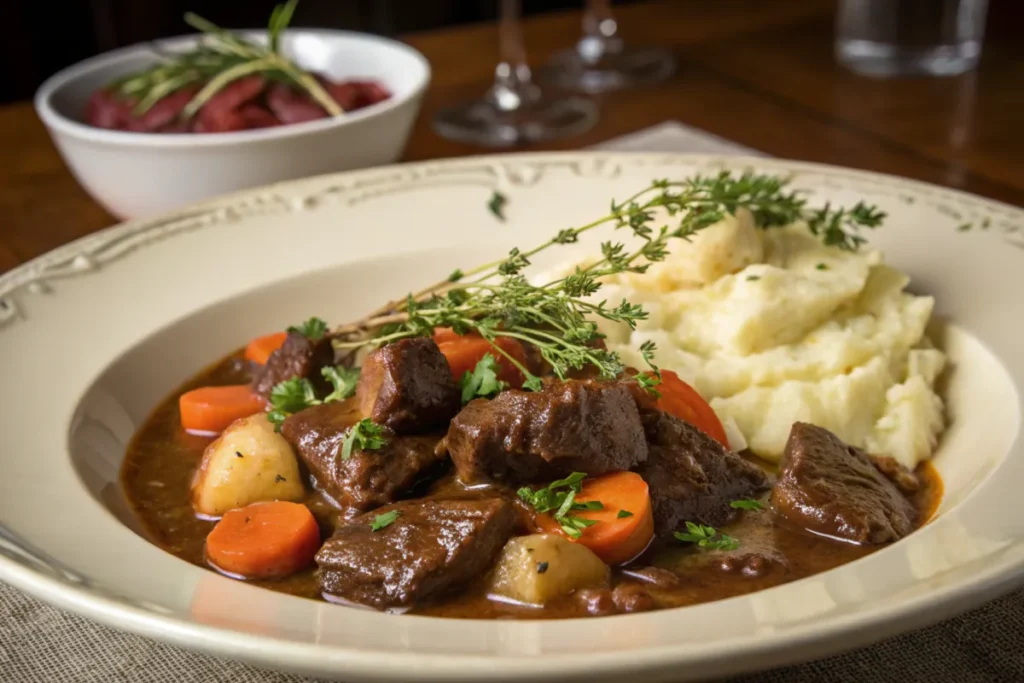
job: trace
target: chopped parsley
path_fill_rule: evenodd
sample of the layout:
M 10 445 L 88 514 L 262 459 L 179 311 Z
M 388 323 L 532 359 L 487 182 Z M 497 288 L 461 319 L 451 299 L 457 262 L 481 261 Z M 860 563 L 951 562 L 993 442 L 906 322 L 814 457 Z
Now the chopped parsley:
M 733 501 L 730 503 L 730 507 L 737 509 L 756 511 L 763 509 L 763 505 L 759 501 L 751 499 L 742 499 Z
M 816 269 L 820 271 L 824 271 L 829 269 L 829 266 L 825 263 L 822 262 L 817 264 Z
M 401 514 L 401 510 L 392 510 L 388 512 L 376 515 L 374 519 L 371 523 L 371 532 L 377 532 L 393 524 Z
M 747 281 L 756 281 L 760 280 L 760 276 L 754 275 L 748 275 L 746 278 Z
M 362 450 L 378 450 L 388 442 L 383 429 L 368 418 L 359 421 L 349 429 L 342 443 L 341 459 L 346 461 L 350 459 L 354 448 Z
M 543 574 L 548 570 L 549 564 L 547 561 L 537 563 L 537 574 Z
M 718 531 L 712 527 L 686 521 L 687 532 L 674 532 L 674 537 L 681 542 L 692 543 L 703 549 L 728 550 L 734 550 L 739 547 L 739 541 L 733 537 Z
M 621 519 L 628 518 L 633 516 L 632 512 L 624 509 L 620 509 L 617 514 L 617 518 Z
M 290 415 L 320 404 L 342 400 L 354 394 L 360 373 L 359 367 L 350 369 L 343 366 L 328 366 L 321 369 L 323 376 L 335 389 L 322 400 L 318 399 L 313 384 L 306 378 L 293 378 L 279 383 L 272 388 L 270 399 L 270 409 L 267 419 L 279 429 L 284 420 Z
M 347 368 L 340 365 L 338 366 L 328 366 L 321 369 L 321 374 L 332 386 L 334 390 L 324 398 L 323 403 L 344 400 L 354 395 L 360 375 L 360 368 Z
M 287 328 L 288 333 L 295 332 L 300 333 L 312 341 L 318 341 L 324 337 L 328 330 L 328 325 L 323 319 L 314 316 L 297 326 L 291 326 Z
M 279 429 L 284 420 L 290 415 L 320 403 L 316 396 L 315 390 L 311 382 L 304 378 L 295 378 L 278 383 L 272 388 L 270 398 L 270 409 L 267 419 Z
M 504 207 L 508 200 L 507 196 L 496 190 L 495 190 L 489 200 L 488 199 L 487 207 L 492 214 L 501 221 L 505 221 Z
M 584 519 L 570 513 L 574 511 L 591 510 L 602 510 L 605 506 L 599 501 L 576 502 L 575 497 L 582 489 L 582 482 L 586 477 L 586 473 L 574 472 L 566 478 L 552 482 L 548 486 L 535 491 L 528 487 L 521 488 L 516 492 L 520 499 L 534 507 L 538 513 L 553 512 L 553 519 L 570 538 L 579 538 L 585 528 L 597 523 L 597 520 Z
M 465 372 L 460 381 L 462 403 L 465 404 L 478 397 L 491 397 L 508 387 L 507 383 L 498 379 L 497 373 L 500 369 L 493 355 L 487 353 L 477 363 L 472 371 Z

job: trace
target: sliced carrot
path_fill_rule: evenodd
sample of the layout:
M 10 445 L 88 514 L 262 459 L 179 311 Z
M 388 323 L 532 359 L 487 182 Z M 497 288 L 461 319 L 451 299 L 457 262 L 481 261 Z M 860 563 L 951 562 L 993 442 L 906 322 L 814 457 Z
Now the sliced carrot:
M 266 363 L 272 353 L 282 346 L 287 337 L 288 332 L 279 332 L 258 337 L 250 341 L 245 350 L 244 356 L 246 360 L 262 365 Z
M 573 510 L 570 515 L 598 522 L 583 529 L 579 538 L 574 540 L 587 547 L 609 565 L 622 565 L 642 553 L 654 536 L 653 516 L 647 483 L 638 474 L 631 472 L 617 472 L 584 480 L 581 492 L 574 497 L 577 502 L 600 501 L 603 506 L 601 510 Z M 538 515 L 537 523 L 543 532 L 566 534 L 550 513 Z
M 265 407 L 264 400 L 258 395 L 253 393 L 248 385 L 230 385 L 199 388 L 185 393 L 179 399 L 179 407 L 183 429 L 194 432 L 219 433 L 237 419 L 247 417 L 263 411 Z
M 292 574 L 309 566 L 321 544 L 319 527 L 312 513 L 302 504 L 284 501 L 256 503 L 227 512 L 208 535 L 206 541 L 206 557 L 216 568 L 231 574 L 254 579 L 279 578 Z
M 728 449 L 730 448 L 724 427 L 714 411 L 695 389 L 681 379 L 675 372 L 668 370 L 661 370 L 661 384 L 656 387 L 662 396 L 656 401 L 656 407 L 696 427 Z
M 494 356 L 500 369 L 497 377 L 514 388 L 520 388 L 525 378 L 520 370 L 502 353 L 493 347 L 496 346 L 524 366 L 526 365 L 526 355 L 522 345 L 518 340 L 503 336 L 497 336 L 493 345 L 477 333 L 458 335 L 449 328 L 438 328 L 434 334 L 434 339 L 447 360 L 456 381 L 460 380 L 465 372 L 471 372 L 479 361 L 487 354 Z

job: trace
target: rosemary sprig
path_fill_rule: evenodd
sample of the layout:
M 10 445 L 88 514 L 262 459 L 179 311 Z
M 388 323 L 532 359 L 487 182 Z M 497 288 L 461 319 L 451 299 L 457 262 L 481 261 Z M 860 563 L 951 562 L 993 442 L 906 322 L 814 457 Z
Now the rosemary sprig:
M 184 21 L 204 34 L 199 46 L 191 51 L 178 54 L 162 54 L 160 63 L 150 68 L 115 81 L 110 87 L 123 97 L 138 98 L 133 113 L 141 116 L 160 100 L 177 91 L 198 84 L 204 84 L 183 109 L 181 116 L 186 120 L 192 117 L 219 92 L 236 80 L 254 74 L 261 74 L 270 79 L 279 80 L 304 90 L 333 117 L 345 112 L 312 75 L 297 66 L 281 52 L 281 36 L 293 17 L 298 0 L 289 0 L 273 8 L 268 27 L 267 47 L 244 39 L 191 12 L 185 14 Z
M 652 263 L 666 259 L 672 239 L 686 239 L 744 207 L 751 212 L 758 227 L 770 228 L 802 221 L 826 244 L 853 251 L 865 241 L 856 231 L 878 226 L 886 214 L 860 202 L 853 209 L 809 208 L 805 195 L 789 188 L 789 179 L 749 172 L 737 176 L 725 171 L 716 175 L 698 175 L 682 181 L 658 180 L 621 203 L 612 202 L 609 214 L 579 227 L 563 229 L 547 241 L 529 250 L 512 249 L 506 258 L 472 268 L 456 270 L 449 277 L 399 301 L 392 301 L 363 319 L 333 330 L 335 348 L 348 352 L 409 337 L 431 335 L 435 327 L 450 327 L 460 334 L 476 332 L 492 343 L 492 347 L 525 375 L 525 389 L 539 390 L 541 380 L 494 342 L 496 336 L 507 336 L 534 345 L 560 379 L 572 372 L 592 364 L 603 378 L 615 378 L 625 369 L 616 353 L 600 348 L 597 318 L 633 327 L 648 316 L 642 307 L 624 300 L 619 303 L 593 302 L 606 277 L 623 272 L 644 273 Z M 600 258 L 562 278 L 538 285 L 530 283 L 522 273 L 535 255 L 553 246 L 577 243 L 583 233 L 608 225 L 631 232 L 637 241 L 631 249 L 621 242 L 602 242 Z M 656 350 L 649 342 L 640 351 L 652 371 L 642 382 L 647 391 L 656 392 L 659 374 L 653 360 Z

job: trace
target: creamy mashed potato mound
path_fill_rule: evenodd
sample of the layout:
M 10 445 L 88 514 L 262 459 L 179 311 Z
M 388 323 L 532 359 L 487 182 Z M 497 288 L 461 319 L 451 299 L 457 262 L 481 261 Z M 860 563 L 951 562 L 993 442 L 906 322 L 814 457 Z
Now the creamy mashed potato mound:
M 749 213 L 742 211 L 696 235 L 691 244 L 677 243 L 666 261 L 652 265 L 646 274 L 619 274 L 607 282 L 598 296 L 611 302 L 624 298 L 644 305 L 650 316 L 632 332 L 624 326 L 602 325 L 611 349 L 617 351 L 628 365 L 644 366 L 637 349 L 642 341 L 653 340 L 658 346 L 657 364 L 675 371 L 708 399 L 733 436 L 766 460 L 779 461 L 793 423 L 800 420 L 827 428 L 852 445 L 893 457 L 910 469 L 929 457 L 944 426 L 942 402 L 934 386 L 947 361 L 944 354 L 932 346 L 925 334 L 934 299 L 907 294 L 908 276 L 883 264 L 880 253 L 864 247 L 857 254 L 825 246 L 803 225 L 757 230 Z

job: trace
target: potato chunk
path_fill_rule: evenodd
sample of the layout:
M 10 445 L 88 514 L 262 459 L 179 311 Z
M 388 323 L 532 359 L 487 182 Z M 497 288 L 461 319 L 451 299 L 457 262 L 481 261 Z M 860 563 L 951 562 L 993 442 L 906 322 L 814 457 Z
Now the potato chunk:
M 490 594 L 518 602 L 539 605 L 580 588 L 599 587 L 607 585 L 609 578 L 609 567 L 587 548 L 556 534 L 537 534 L 512 538 L 507 542 L 502 551 L 491 579 Z
M 203 515 L 218 516 L 232 509 L 263 501 L 279 500 L 298 501 L 305 493 L 296 457 L 290 444 L 275 430 L 264 412 L 234 421 L 221 435 L 207 447 L 192 484 L 192 502 L 195 510 Z

